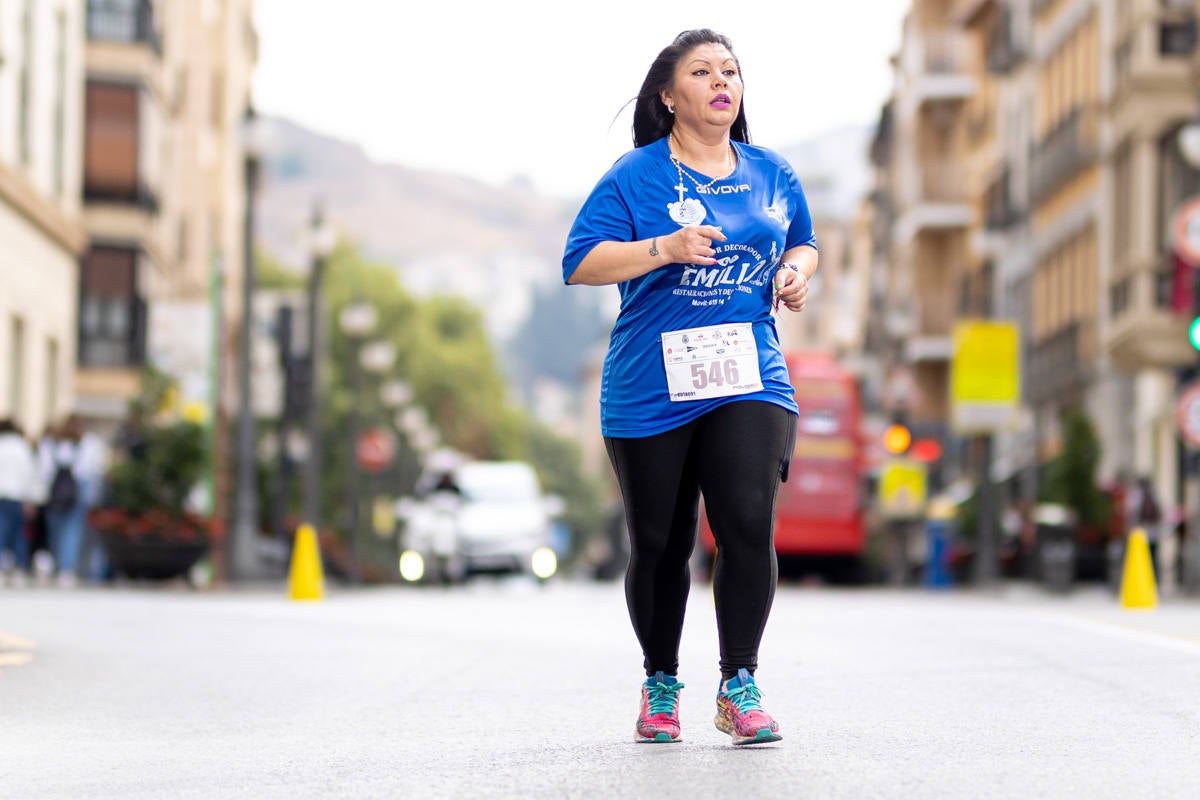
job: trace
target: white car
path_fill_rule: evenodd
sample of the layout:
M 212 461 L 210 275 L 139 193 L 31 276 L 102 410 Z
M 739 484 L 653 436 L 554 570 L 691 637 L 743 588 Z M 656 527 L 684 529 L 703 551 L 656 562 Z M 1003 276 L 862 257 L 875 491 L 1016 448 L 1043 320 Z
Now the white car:
M 442 580 L 454 581 L 473 573 L 527 573 L 541 579 L 549 578 L 557 570 L 557 560 L 552 545 L 551 504 L 544 495 L 532 466 L 522 461 L 469 461 L 456 466 L 431 483 L 431 489 L 424 501 L 415 505 L 406 515 L 405 553 L 401 556 L 401 572 L 406 580 L 420 580 L 435 569 Z

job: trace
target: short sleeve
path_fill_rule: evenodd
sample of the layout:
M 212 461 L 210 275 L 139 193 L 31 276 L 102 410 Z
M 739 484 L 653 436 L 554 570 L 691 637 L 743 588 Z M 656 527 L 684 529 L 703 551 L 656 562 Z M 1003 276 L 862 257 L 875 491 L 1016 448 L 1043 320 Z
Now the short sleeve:
M 627 201 L 626 178 L 619 161 L 598 183 L 585 201 L 577 215 L 568 235 L 562 264 L 564 282 L 568 282 L 580 263 L 596 245 L 606 241 L 632 242 L 634 235 L 634 217 L 632 209 Z
M 785 250 L 789 250 L 795 247 L 807 245 L 817 249 L 817 243 L 810 211 L 805 194 L 799 179 L 790 167 L 786 169 L 796 210 L 786 237 Z

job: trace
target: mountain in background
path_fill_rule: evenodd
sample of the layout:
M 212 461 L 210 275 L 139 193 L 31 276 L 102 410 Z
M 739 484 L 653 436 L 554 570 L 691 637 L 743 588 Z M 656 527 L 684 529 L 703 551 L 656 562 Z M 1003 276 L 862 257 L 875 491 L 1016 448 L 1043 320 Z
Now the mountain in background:
M 517 180 L 499 187 L 459 175 L 371 161 L 360 146 L 322 135 L 281 118 L 272 118 L 273 146 L 264 165 L 264 180 L 258 204 L 258 242 L 283 264 L 298 267 L 306 261 L 305 238 L 314 203 L 320 201 L 329 220 L 371 260 L 394 265 L 403 284 L 416 295 L 459 294 L 476 303 L 482 310 L 517 392 L 531 408 L 540 405 L 535 387 L 552 384 L 573 390 L 581 383 L 579 376 L 604 340 L 616 310 L 617 292 L 611 286 L 599 291 L 565 287 L 561 279 L 562 247 L 580 201 L 539 195 L 529 183 Z M 801 176 L 815 217 L 848 220 L 868 187 L 867 127 L 842 129 L 780 150 Z M 554 408 L 563 408 L 562 391 L 552 390 Z
M 780 149 L 780 154 L 787 158 L 800 177 L 814 218 L 848 221 L 854 216 L 862 199 L 870 191 L 871 171 L 868 154 L 872 130 L 871 126 L 847 126 L 832 130 L 812 139 Z

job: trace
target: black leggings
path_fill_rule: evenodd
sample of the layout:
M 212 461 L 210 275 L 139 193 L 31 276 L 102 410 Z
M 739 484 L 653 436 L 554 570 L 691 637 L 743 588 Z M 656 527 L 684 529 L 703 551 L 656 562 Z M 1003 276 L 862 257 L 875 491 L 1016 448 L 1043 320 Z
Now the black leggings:
M 678 673 L 678 654 L 690 581 L 689 560 L 696 541 L 699 497 L 703 492 L 706 513 L 718 547 L 713 577 L 722 676 L 731 678 L 742 666 L 752 673 L 757 666 L 758 649 L 773 600 L 778 571 L 773 541 L 776 492 L 786 474 L 794 441 L 796 416 L 780 406 L 760 401 L 736 401 L 725 404 L 684 426 L 653 436 L 637 438 L 606 438 L 605 442 L 623 497 L 632 550 L 625 583 L 627 602 L 633 626 L 644 653 L 646 675 L 651 676 L 658 670 L 673 675 Z

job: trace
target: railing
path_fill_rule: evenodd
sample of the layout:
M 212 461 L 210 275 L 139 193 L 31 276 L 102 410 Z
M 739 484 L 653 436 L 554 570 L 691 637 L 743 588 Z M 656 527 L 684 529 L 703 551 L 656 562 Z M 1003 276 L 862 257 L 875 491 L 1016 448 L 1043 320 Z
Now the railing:
M 1035 202 L 1039 202 L 1047 197 L 1080 172 L 1095 162 L 1099 154 L 1098 130 L 1099 126 L 1099 113 L 1096 105 L 1084 105 L 1074 109 L 1050 132 L 1036 146 L 1032 155 L 1030 195 Z
M 1163 310 L 1174 310 L 1176 287 L 1176 270 L 1173 254 L 1164 255 L 1159 265 L 1151 270 L 1142 270 L 1125 275 L 1110 285 L 1109 290 L 1110 315 L 1114 321 L 1126 314 L 1142 309 Z M 1184 279 L 1190 281 L 1193 277 L 1189 274 Z
M 145 364 L 147 306 L 142 298 L 136 295 L 124 297 L 85 297 L 81 299 L 78 351 L 79 365 L 85 367 L 136 367 Z
M 152 3 L 148 0 L 89 0 L 87 8 L 87 35 L 90 40 L 135 44 L 147 44 L 157 52 L 161 52 L 161 42 L 154 24 Z
M 153 215 L 158 215 L 160 206 L 158 196 L 154 191 L 144 184 L 140 183 L 133 187 L 126 187 L 100 186 L 93 184 L 85 184 L 83 192 L 84 202 L 113 203 L 132 205 L 142 209 Z
M 986 200 L 986 206 L 985 225 L 988 230 L 996 231 L 1005 230 L 1018 222 L 1022 216 L 1014 201 L 1012 187 L 1012 172 L 1007 166 L 988 188 L 985 196 Z
M 957 31 L 934 30 L 921 33 L 921 65 L 925 73 L 940 75 L 966 73 L 969 68 L 969 43 L 965 36 Z

